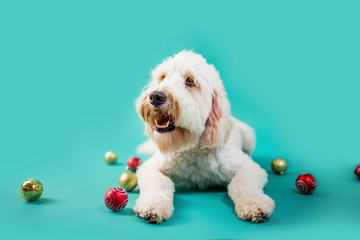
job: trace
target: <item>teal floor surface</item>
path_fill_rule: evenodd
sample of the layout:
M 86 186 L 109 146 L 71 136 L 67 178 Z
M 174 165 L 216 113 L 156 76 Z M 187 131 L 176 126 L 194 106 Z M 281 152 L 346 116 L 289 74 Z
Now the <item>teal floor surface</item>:
M 360 161 L 359 66 L 360 62 L 359 1 L 218 1 L 145 2 L 117 1 L 1 1 L 0 7 L 0 239 L 308 239 L 348 239 L 356 236 L 360 221 L 360 181 L 355 178 L 353 170 Z M 276 210 L 268 222 L 255 224 L 239 220 L 234 213 L 234 206 L 224 189 L 197 191 L 178 186 L 175 198 L 175 212 L 170 220 L 160 225 L 150 225 L 134 215 L 132 208 L 139 193 L 129 193 L 129 203 L 123 212 L 113 213 L 105 207 L 103 197 L 108 188 L 117 186 L 119 176 L 124 171 L 126 159 L 133 155 L 138 144 L 145 140 L 142 123 L 134 110 L 134 102 L 149 78 L 151 70 L 166 57 L 184 49 L 192 49 L 202 55 L 219 70 L 230 99 L 233 115 L 254 127 L 257 135 L 257 147 L 253 158 L 269 173 L 269 181 L 264 191 L 276 201 Z M 38 202 L 26 203 L 19 194 L 20 183 L 29 178 L 36 178 L 44 184 L 44 194 Z M 304 172 L 311 172 L 318 180 L 318 187 L 312 195 L 300 195 L 295 188 L 295 177 Z M 288 170 L 284 176 L 274 175 L 270 170 L 271 160 L 281 156 L 288 161 Z M 118 165 L 108 166 L 102 158 L 107 150 L 115 150 L 119 158 Z

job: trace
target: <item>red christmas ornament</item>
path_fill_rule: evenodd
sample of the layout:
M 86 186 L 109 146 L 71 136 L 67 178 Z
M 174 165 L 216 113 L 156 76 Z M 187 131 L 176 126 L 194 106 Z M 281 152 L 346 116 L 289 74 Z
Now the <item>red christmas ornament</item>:
M 356 177 L 360 180 L 360 165 L 359 165 L 355 168 L 354 172 Z
M 123 188 L 119 187 L 112 187 L 114 188 L 110 188 L 106 193 L 104 198 L 105 204 L 108 208 L 116 212 L 118 212 L 122 210 L 127 205 L 128 201 L 128 195 L 127 193 Z
M 134 156 L 129 158 L 127 163 L 128 169 L 129 169 L 134 172 L 136 172 L 137 169 L 140 164 L 141 166 L 141 160 L 137 157 Z
M 303 194 L 309 194 L 311 193 L 316 189 L 317 183 L 316 179 L 310 174 L 309 173 L 305 173 L 300 175 L 299 175 L 296 180 L 296 186 L 299 191 Z

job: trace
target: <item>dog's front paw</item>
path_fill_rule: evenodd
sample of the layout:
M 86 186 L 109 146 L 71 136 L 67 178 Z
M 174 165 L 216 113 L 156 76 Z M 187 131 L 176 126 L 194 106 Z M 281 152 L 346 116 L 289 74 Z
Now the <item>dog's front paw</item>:
M 242 201 L 235 205 L 235 210 L 239 218 L 240 218 L 247 221 L 258 222 L 263 222 L 267 220 L 273 212 L 275 207 L 275 203 L 273 199 L 264 194 L 264 195 L 256 199 L 250 200 L 246 200 Z
M 133 209 L 137 215 L 138 216 L 142 218 L 147 222 L 160 224 L 162 222 L 167 220 L 172 216 L 174 209 L 172 202 L 168 199 L 150 199 L 140 198 L 136 200 L 136 203 Z

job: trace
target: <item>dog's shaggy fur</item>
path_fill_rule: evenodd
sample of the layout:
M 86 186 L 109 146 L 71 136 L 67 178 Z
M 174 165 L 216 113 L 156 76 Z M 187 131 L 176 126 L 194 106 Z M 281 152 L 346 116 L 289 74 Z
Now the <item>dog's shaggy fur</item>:
M 143 152 L 154 152 L 153 156 L 140 167 L 137 174 L 140 194 L 134 207 L 136 214 L 149 222 L 161 223 L 172 216 L 174 209 L 173 205 L 174 183 L 183 182 L 189 186 L 202 189 L 213 186 L 227 186 L 229 195 L 235 204 L 235 210 L 239 218 L 255 222 L 265 221 L 273 212 L 275 205 L 274 201 L 263 193 L 263 188 L 267 181 L 267 173 L 256 163 L 250 157 L 255 147 L 255 134 L 249 126 L 232 117 L 230 113 L 230 105 L 219 74 L 213 65 L 208 64 L 202 56 L 191 51 L 183 51 L 173 56 L 168 58 L 154 69 L 152 73 L 152 79 L 137 101 L 137 109 L 138 113 L 145 123 L 145 129 L 155 144 L 146 141 L 140 148 Z M 160 105 L 155 104 L 151 94 L 160 92 L 167 97 Z

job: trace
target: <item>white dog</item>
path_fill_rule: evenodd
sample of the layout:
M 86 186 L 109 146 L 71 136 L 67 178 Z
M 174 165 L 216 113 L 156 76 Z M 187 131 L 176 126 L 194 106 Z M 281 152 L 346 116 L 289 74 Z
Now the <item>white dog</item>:
M 202 56 L 191 51 L 182 51 L 173 57 L 169 57 L 152 71 L 152 79 L 137 101 L 137 111 L 144 122 L 146 131 L 155 143 L 146 142 L 140 146 L 140 151 L 153 151 L 154 155 L 140 167 L 137 174 L 140 194 L 134 207 L 136 214 L 148 222 L 159 223 L 168 219 L 172 216 L 174 210 L 173 197 L 175 190 L 174 183 L 183 182 L 189 186 L 202 189 L 213 186 L 227 186 L 229 195 L 235 205 L 235 210 L 239 218 L 255 222 L 265 221 L 273 212 L 275 205 L 274 201 L 263 193 L 263 188 L 267 181 L 267 173 L 256 163 L 250 157 L 255 147 L 255 134 L 249 126 L 232 117 L 230 113 L 230 105 L 219 74 L 213 65 L 208 64 Z

